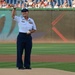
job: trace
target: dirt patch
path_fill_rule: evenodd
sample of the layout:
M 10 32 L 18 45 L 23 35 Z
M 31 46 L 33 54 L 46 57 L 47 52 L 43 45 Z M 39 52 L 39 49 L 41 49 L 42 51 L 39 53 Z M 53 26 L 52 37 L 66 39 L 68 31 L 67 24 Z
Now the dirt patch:
M 75 75 L 75 72 L 72 72 L 60 70 L 53 69 L 43 68 L 33 68 L 30 70 L 18 70 L 17 68 L 13 68 L 7 69 L 8 68 L 4 69 L 5 68 L 1 69 L 0 70 L 0 75 Z M 75 62 L 75 55 L 31 55 L 31 61 L 34 62 Z M 16 62 L 16 55 L 0 55 L 0 62 Z
M 15 68 L 11 68 L 13 69 L 0 69 L 0 75 L 75 75 L 75 73 L 73 72 L 64 71 L 60 70 L 53 69 L 41 68 L 34 68 L 30 70 L 18 70 Z
M 34 62 L 75 62 L 75 55 L 31 55 L 31 61 Z M 0 62 L 15 62 L 16 60 L 16 55 L 0 55 Z

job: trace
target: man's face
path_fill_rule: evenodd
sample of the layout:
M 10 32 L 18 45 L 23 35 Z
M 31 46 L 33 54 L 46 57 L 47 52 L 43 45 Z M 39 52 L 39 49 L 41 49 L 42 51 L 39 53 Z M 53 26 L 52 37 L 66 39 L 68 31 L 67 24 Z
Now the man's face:
M 27 17 L 29 12 L 22 12 L 22 15 L 25 17 Z

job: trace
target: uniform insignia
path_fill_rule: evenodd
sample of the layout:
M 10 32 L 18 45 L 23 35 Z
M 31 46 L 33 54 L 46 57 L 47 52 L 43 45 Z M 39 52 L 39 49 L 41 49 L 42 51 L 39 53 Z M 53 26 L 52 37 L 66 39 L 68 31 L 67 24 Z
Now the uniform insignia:
M 23 18 L 21 22 L 24 23 L 25 23 L 25 20 Z
M 20 22 L 25 23 L 25 21 L 23 20 Z
M 28 20 L 30 24 L 32 24 L 34 23 L 30 20 Z
M 33 22 L 28 22 L 31 24 L 33 24 Z

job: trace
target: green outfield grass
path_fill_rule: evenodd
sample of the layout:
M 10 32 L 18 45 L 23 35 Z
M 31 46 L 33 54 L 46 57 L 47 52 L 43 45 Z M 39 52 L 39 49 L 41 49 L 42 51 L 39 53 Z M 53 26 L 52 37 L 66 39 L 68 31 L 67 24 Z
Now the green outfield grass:
M 53 62 L 39 62 L 41 63 L 37 62 L 33 62 L 31 67 L 34 68 L 49 68 L 62 70 L 67 71 L 75 72 L 75 63 L 68 63 L 56 62 L 57 63 Z M 14 62 L 0 62 L 0 68 L 16 68 L 16 63 Z
M 44 43 L 40 44 L 33 44 L 32 54 L 46 54 L 44 55 L 53 54 L 75 54 L 75 44 L 74 43 L 70 44 L 71 43 L 64 43 L 66 44 L 60 43 L 58 44 L 54 43 L 50 44 L 52 43 Z M 16 44 L 0 44 L 0 54 L 16 54 Z
M 72 43 L 57 43 L 59 44 L 54 43 L 50 44 L 52 43 L 48 43 L 44 44 L 46 43 L 43 43 L 39 44 L 33 44 L 32 55 L 42 55 L 43 54 L 44 55 L 55 54 L 59 55 L 57 54 L 66 54 L 64 55 L 68 54 L 67 55 L 73 54 L 74 56 L 75 52 L 75 44 L 74 43 L 70 44 Z M 32 68 L 51 68 L 63 70 L 68 71 L 75 72 L 75 61 L 74 63 L 70 63 L 66 62 L 68 63 L 62 62 L 64 63 L 60 62 L 47 62 L 49 63 L 45 62 L 32 62 L 31 64 Z M 0 44 L 0 55 L 5 54 L 16 54 L 16 44 L 12 44 L 8 43 L 10 44 L 6 43 L 8 44 Z M 0 62 L 0 68 L 16 68 L 16 63 L 14 62 Z

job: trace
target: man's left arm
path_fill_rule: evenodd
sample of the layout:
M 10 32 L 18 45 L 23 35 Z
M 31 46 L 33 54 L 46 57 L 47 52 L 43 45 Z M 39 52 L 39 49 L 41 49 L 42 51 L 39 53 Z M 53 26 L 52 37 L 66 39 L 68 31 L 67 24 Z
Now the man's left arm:
M 35 32 L 37 30 L 31 30 L 27 31 L 27 34 L 30 34 Z

